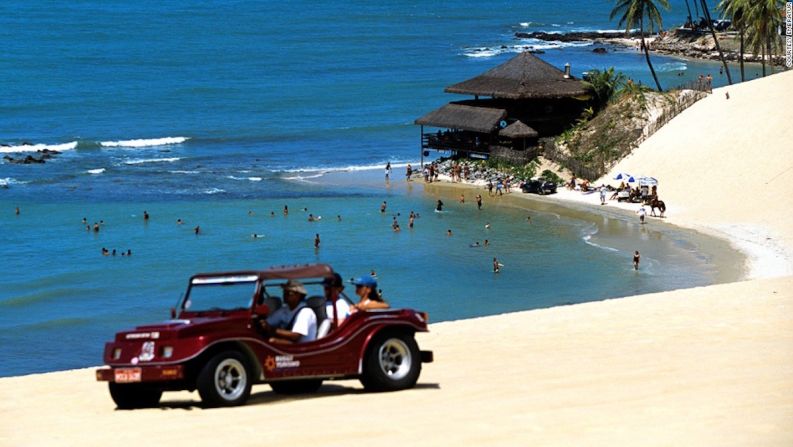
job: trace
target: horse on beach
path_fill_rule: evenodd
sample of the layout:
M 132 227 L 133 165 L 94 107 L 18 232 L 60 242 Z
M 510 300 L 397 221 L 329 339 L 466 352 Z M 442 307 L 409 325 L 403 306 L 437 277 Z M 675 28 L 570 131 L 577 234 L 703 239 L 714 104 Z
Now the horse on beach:
M 655 210 L 658 209 L 660 212 L 660 217 L 664 217 L 664 214 L 666 210 L 666 206 L 664 202 L 665 201 L 659 200 L 656 198 L 651 201 L 651 215 L 656 218 L 656 214 Z

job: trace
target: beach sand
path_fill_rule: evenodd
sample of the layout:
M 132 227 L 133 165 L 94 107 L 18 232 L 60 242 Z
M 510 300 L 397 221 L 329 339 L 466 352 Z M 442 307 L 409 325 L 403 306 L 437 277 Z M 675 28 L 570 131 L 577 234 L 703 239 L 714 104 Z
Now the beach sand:
M 0 379 L 0 445 L 99 445 L 116 444 L 265 445 L 269 442 L 284 442 L 294 445 L 364 445 L 402 443 L 409 445 L 538 445 L 793 446 L 793 279 L 790 275 L 793 227 L 784 217 L 793 204 L 786 182 L 793 171 L 793 127 L 784 113 L 793 102 L 793 71 L 718 90 L 671 121 L 614 169 L 658 177 L 660 197 L 669 205 L 667 221 L 725 237 L 751 255 L 748 276 L 761 279 L 432 325 L 432 333 L 418 336 L 421 347 L 435 351 L 436 363 L 426 365 L 416 389 L 386 394 L 366 394 L 356 381 L 330 382 L 316 395 L 289 399 L 273 395 L 267 386 L 256 386 L 251 404 L 238 409 L 200 410 L 197 393 L 166 393 L 162 408 L 128 412 L 115 410 L 104 384 L 96 383 L 91 369 Z

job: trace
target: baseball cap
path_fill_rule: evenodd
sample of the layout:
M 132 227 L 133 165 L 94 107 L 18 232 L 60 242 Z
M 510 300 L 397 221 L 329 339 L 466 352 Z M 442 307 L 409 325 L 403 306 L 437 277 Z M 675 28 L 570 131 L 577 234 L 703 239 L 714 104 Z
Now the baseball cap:
M 298 281 L 294 280 L 289 280 L 286 284 L 281 285 L 285 292 L 288 291 L 295 292 L 303 295 L 307 295 L 307 291 L 302 283 Z
M 365 286 L 373 288 L 377 288 L 377 281 L 373 278 L 368 275 L 367 276 L 363 276 L 356 278 L 351 281 L 353 285 L 360 286 Z
M 333 275 L 324 279 L 322 284 L 325 286 L 336 287 L 343 287 L 343 281 L 341 275 L 337 273 L 334 273 Z

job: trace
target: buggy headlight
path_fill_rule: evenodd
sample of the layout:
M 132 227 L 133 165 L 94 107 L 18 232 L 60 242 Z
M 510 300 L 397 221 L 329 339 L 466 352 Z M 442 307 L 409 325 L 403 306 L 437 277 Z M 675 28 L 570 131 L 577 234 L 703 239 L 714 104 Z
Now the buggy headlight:
M 173 347 L 171 346 L 164 346 L 162 349 L 162 357 L 165 358 L 171 358 L 173 354 Z
M 113 360 L 117 360 L 120 359 L 121 355 L 122 349 L 117 347 L 113 350 L 112 357 Z

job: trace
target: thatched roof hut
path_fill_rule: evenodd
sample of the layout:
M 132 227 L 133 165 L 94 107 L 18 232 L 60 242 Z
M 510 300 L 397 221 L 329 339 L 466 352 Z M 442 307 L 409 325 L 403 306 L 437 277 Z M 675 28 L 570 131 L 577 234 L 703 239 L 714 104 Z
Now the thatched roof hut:
M 512 99 L 559 98 L 585 96 L 587 93 L 582 82 L 560 70 L 528 52 L 523 52 L 506 62 L 480 75 L 470 79 L 447 87 L 444 92 Z
M 513 139 L 522 138 L 535 138 L 539 136 L 538 132 L 536 130 L 519 120 L 518 120 L 504 128 L 499 131 L 499 135 L 502 136 Z
M 449 103 L 415 120 L 415 124 L 424 125 L 435 127 L 465 130 L 482 133 L 491 133 L 497 128 L 499 124 L 507 115 L 507 111 L 503 109 L 488 108 Z

